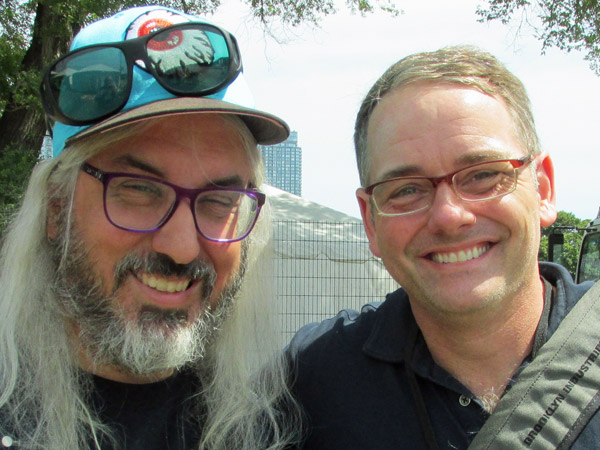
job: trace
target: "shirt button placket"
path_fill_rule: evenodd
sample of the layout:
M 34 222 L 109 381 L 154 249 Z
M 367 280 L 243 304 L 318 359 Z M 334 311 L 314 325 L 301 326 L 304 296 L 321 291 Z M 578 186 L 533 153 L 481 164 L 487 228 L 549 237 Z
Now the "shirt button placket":
M 459 404 L 464 407 L 465 407 L 471 404 L 471 399 L 468 397 L 464 395 L 460 395 L 459 400 Z

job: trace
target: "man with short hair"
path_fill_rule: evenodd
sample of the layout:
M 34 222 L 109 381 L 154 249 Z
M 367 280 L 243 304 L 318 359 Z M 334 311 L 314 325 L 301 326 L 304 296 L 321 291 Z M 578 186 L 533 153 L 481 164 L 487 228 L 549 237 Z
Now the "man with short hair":
M 252 269 L 268 238 L 269 224 L 258 217 L 266 198 L 260 191 L 263 167 L 257 145 L 281 142 L 290 134 L 287 125 L 277 117 L 255 109 L 242 74 L 242 62 L 234 35 L 201 19 L 160 6 L 132 8 L 87 26 L 75 37 L 70 52 L 50 66 L 43 79 L 42 99 L 53 134 L 53 159 L 41 162 L 33 172 L 24 202 L 7 233 L 1 255 L 0 286 L 0 434 L 3 446 L 24 449 L 249 449 L 282 448 L 293 438 L 291 429 L 276 421 L 276 399 L 285 398 L 284 365 L 269 352 L 276 341 L 269 328 L 269 296 L 255 295 L 259 277 Z M 270 368 L 257 376 L 252 374 L 265 363 Z
M 389 68 L 370 90 L 361 106 L 356 122 L 355 145 L 362 187 L 356 192 L 370 246 L 402 288 L 389 295 L 382 304 L 365 306 L 360 313 L 347 310 L 319 325 L 309 325 L 298 333 L 290 347 L 296 373 L 295 392 L 308 417 L 306 449 L 467 449 L 507 390 L 511 388 L 591 284 L 575 285 L 564 267 L 537 261 L 541 226 L 550 226 L 556 218 L 553 163 L 539 144 L 527 95 L 521 82 L 490 54 L 475 48 L 459 46 L 408 56 Z M 600 436 L 600 419 L 594 406 L 588 410 L 591 420 L 571 449 L 597 448 Z

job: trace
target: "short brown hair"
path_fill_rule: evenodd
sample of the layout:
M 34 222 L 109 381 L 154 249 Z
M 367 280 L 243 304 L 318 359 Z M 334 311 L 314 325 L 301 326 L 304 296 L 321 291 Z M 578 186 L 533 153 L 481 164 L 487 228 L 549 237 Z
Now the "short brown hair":
M 521 81 L 513 74 L 497 59 L 489 53 L 472 46 L 453 46 L 430 52 L 418 53 L 405 57 L 387 69 L 371 88 L 361 104 L 356 120 L 354 138 L 357 161 L 361 183 L 364 188 L 368 183 L 370 163 L 367 146 L 367 130 L 371 114 L 383 96 L 395 89 L 419 82 L 428 82 L 438 84 L 460 84 L 478 89 L 484 93 L 501 99 L 505 102 L 516 126 L 517 136 L 530 154 L 538 154 L 541 149 L 535 126 L 529 98 Z

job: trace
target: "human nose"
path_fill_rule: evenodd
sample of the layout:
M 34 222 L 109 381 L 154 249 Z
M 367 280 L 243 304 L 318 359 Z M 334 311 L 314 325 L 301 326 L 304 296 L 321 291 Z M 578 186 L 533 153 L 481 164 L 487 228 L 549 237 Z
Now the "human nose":
M 190 206 L 189 200 L 181 200 L 169 220 L 159 229 L 153 233 L 153 239 L 152 244 L 155 251 L 169 256 L 174 261 L 179 264 L 186 264 L 191 262 L 198 257 L 201 251 L 200 236 L 197 231 L 193 215 Z
M 458 197 L 449 183 L 441 181 L 438 185 L 433 195 L 432 203 L 428 211 L 428 227 L 434 231 L 441 231 L 447 234 L 452 234 L 460 232 L 464 226 L 472 225 L 475 221 L 475 216 L 470 210 L 465 201 Z

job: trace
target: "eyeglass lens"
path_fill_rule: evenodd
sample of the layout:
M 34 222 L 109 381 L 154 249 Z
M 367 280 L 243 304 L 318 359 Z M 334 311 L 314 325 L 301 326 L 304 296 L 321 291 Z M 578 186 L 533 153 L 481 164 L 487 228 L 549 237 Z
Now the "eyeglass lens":
M 455 173 L 452 179 L 452 188 L 461 199 L 469 201 L 482 201 L 505 195 L 513 191 L 516 186 L 517 172 L 510 161 L 494 161 L 465 168 Z M 404 177 L 390 180 L 376 186 L 372 193 L 376 207 L 382 214 L 395 215 L 405 214 L 422 210 L 428 207 L 432 204 L 435 193 L 434 183 L 428 178 L 412 177 Z
M 72 121 L 93 121 L 111 114 L 121 109 L 127 101 L 129 96 L 133 58 L 128 59 L 123 48 L 108 45 L 81 50 L 57 62 L 50 71 L 49 78 L 50 91 L 62 113 Z M 145 44 L 145 50 L 149 67 L 142 61 L 137 61 L 140 66 L 150 71 L 161 85 L 172 92 L 182 95 L 200 95 L 216 88 L 225 81 L 229 75 L 231 59 L 229 48 L 225 37 L 219 30 L 205 27 L 199 24 L 194 24 L 175 28 L 171 27 L 153 35 Z
M 150 180 L 117 176 L 110 179 L 105 188 L 105 208 L 107 216 L 112 223 L 118 227 L 133 231 L 151 231 L 157 229 L 168 220 L 175 206 L 177 196 L 175 190 L 170 186 Z M 254 224 L 258 211 L 258 203 L 256 198 L 249 194 L 240 191 L 230 190 L 212 190 L 200 193 L 196 198 L 193 207 L 198 231 L 208 239 L 223 241 L 236 240 L 246 235 Z

